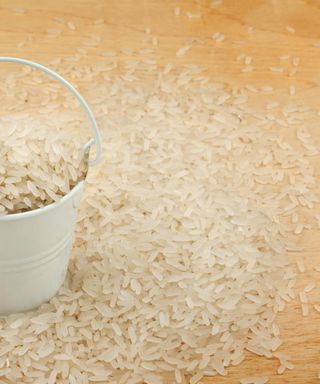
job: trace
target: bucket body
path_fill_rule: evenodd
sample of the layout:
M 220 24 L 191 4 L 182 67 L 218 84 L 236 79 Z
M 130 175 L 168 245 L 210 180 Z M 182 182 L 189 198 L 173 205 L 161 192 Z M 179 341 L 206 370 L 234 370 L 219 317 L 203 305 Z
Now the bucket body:
M 54 296 L 64 281 L 67 271 L 70 253 L 72 246 L 76 221 L 78 203 L 80 199 L 80 195 L 85 181 L 81 181 L 65 196 L 58 202 L 32 211 L 5 216 L 0 219 L 0 315 L 4 315 L 34 309 Z

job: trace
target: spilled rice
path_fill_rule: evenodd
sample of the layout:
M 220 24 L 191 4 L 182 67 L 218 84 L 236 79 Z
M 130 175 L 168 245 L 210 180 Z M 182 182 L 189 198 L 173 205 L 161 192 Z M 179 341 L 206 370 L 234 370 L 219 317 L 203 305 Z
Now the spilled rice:
M 102 163 L 89 171 L 83 200 L 80 206 L 74 246 L 67 281 L 56 297 L 33 312 L 0 318 L 0 377 L 15 383 L 72 383 L 106 382 L 117 384 L 184 382 L 198 383 L 204 375 L 227 375 L 227 367 L 241 364 L 246 350 L 261 356 L 279 358 L 279 374 L 293 367 L 289 359 L 275 352 L 282 343 L 276 321 L 276 315 L 292 297 L 296 269 L 286 255 L 286 251 L 300 250 L 289 239 L 300 223 L 293 217 L 303 207 L 310 210 L 318 200 L 314 192 L 316 180 L 307 156 L 316 156 L 318 152 L 305 131 L 298 133 L 302 146 L 297 148 L 282 138 L 277 130 L 290 123 L 298 110 L 286 110 L 279 121 L 251 108 L 248 90 L 231 89 L 224 85 L 210 82 L 197 66 L 186 66 L 179 72 L 172 66 L 158 67 L 152 62 L 127 64 L 119 69 L 111 57 L 111 63 L 77 68 L 77 75 L 91 83 L 85 94 L 94 108 L 103 135 L 104 155 Z M 47 107 L 59 100 L 52 90 L 52 98 L 39 106 L 47 112 L 48 120 L 53 116 Z M 267 383 L 268 377 L 242 379 L 242 383 Z M 61 116 L 67 112 L 62 104 L 52 109 Z M 70 151 L 70 163 L 79 171 L 79 163 Z M 29 200 L 39 198 L 32 188 L 27 189 Z M 37 140 L 28 129 L 22 140 Z M 273 87 L 266 85 L 261 88 L 261 93 L 272 93 Z M 150 82 L 141 82 L 142 71 L 147 71 Z M 298 261 L 299 271 L 305 270 L 302 262 Z M 301 299 L 314 287 L 310 284 Z M 73 69 L 63 75 L 72 76 Z M 72 103 L 67 109 L 76 109 Z

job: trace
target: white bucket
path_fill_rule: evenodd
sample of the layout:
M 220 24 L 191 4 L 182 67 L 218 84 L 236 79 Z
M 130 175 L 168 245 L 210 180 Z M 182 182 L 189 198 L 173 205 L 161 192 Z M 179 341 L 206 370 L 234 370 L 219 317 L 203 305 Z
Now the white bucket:
M 0 218 L 0 316 L 16 312 L 20 312 L 32 309 L 47 301 L 56 294 L 65 279 L 73 240 L 77 211 L 80 196 L 85 181 L 81 181 L 65 196 L 58 202 L 41 208 L 26 212 L 7 215 Z M 99 130 L 93 115 L 88 105 L 76 89 L 58 74 L 41 65 L 27 60 L 9 57 L 0 57 L 0 62 L 15 62 L 34 67 L 54 77 L 64 84 L 76 97 L 84 108 L 91 123 L 95 138 L 91 140 L 83 147 L 86 152 L 94 143 L 97 147 L 95 159 L 89 161 L 89 165 L 95 165 L 101 158 L 101 140 Z

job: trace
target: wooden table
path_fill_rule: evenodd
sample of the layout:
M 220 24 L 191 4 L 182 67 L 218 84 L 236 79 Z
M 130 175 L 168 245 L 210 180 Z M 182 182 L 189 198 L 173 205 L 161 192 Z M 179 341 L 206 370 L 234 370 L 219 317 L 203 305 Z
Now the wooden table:
M 136 51 L 146 47 L 153 47 L 156 52 L 148 55 L 162 63 L 171 62 L 178 66 L 188 63 L 194 63 L 207 67 L 209 75 L 216 80 L 236 84 L 272 85 L 278 98 L 285 100 L 288 96 L 288 86 L 295 85 L 297 92 L 296 98 L 320 109 L 320 0 L 225 0 L 221 1 L 191 0 L 186 1 L 166 0 L 0 0 L 0 45 L 1 55 L 19 56 L 48 64 L 58 57 L 67 58 L 78 53 L 76 49 L 82 46 L 86 34 L 96 33 L 104 38 L 96 47 L 86 47 L 88 53 L 77 65 L 87 62 L 93 63 L 103 60 L 102 52 L 116 50 L 118 59 L 124 61 L 135 56 Z M 269 376 L 269 383 L 276 384 L 284 383 L 299 384 L 316 383 L 320 365 L 320 314 L 312 309 L 309 317 L 302 317 L 299 305 L 293 302 L 279 317 L 284 343 L 280 350 L 291 356 L 296 368 L 281 375 L 275 374 L 279 362 L 249 355 L 246 361 L 238 367 L 230 369 L 227 377 L 207 378 L 204 383 L 238 383 L 240 378 L 247 376 Z M 314 265 L 320 265 L 320 246 L 319 231 L 308 231 L 299 241 L 307 248 L 303 255 L 307 270 L 298 286 L 305 286 L 310 278 L 315 281 L 319 279 L 320 273 L 314 271 Z M 293 56 L 301 59 L 296 75 L 289 76 L 287 70 L 283 73 L 271 72 L 270 67 L 287 66 L 289 60 L 291 69 Z M 253 72 L 240 72 L 245 64 L 238 58 L 242 54 L 252 57 Z M 184 56 L 176 56 L 176 49 L 193 41 L 192 47 Z M 320 302 L 320 285 L 310 295 L 313 304 Z M 64 31 L 53 38 L 47 30 L 59 28 Z M 211 38 L 216 32 L 224 35 L 224 41 L 216 41 Z M 320 143 L 320 132 L 316 125 L 313 130 Z M 221 35 L 214 35 L 215 39 L 222 40 Z M 289 59 L 279 58 L 283 55 L 290 55 Z M 64 25 L 59 22 L 60 18 L 64 18 Z

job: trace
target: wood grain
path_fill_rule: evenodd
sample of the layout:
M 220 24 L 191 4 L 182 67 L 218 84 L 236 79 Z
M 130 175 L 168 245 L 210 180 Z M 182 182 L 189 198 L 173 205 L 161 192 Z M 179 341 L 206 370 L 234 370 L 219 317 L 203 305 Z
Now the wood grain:
M 320 109 L 320 49 L 314 46 L 320 39 L 320 2 L 315 0 L 224 0 L 219 5 L 217 1 L 132 0 L 27 0 L 0 0 L 0 54 L 18 56 L 48 64 L 58 57 L 67 58 L 76 54 L 79 47 L 85 48 L 88 54 L 76 64 L 95 63 L 105 59 L 100 54 L 105 51 L 115 50 L 120 61 L 139 57 L 138 51 L 144 48 L 154 48 L 155 52 L 147 56 L 163 63 L 172 62 L 178 67 L 186 63 L 194 63 L 204 66 L 212 79 L 240 85 L 253 84 L 257 86 L 272 85 L 275 90 L 273 97 L 284 102 L 288 99 L 288 87 L 293 84 L 298 91 L 294 99 Z M 246 376 L 268 376 L 272 384 L 299 384 L 318 383 L 317 375 L 320 370 L 320 314 L 311 309 L 310 317 L 302 317 L 299 305 L 293 302 L 278 317 L 284 340 L 281 350 L 291 356 L 296 368 L 281 375 L 275 374 L 278 364 L 275 360 L 255 357 L 249 354 L 247 360 L 239 366 L 230 369 L 227 377 L 206 378 L 205 383 L 234 384 Z M 307 231 L 298 241 L 306 247 L 302 255 L 308 269 L 298 285 L 303 288 L 310 279 L 318 283 L 320 274 L 314 271 L 314 267 L 320 264 L 320 246 L 319 231 Z M 235 59 L 241 54 L 252 56 L 254 71 L 250 73 L 242 73 L 243 64 Z M 83 42 L 88 40 L 87 34 L 95 34 L 103 37 L 97 47 L 84 47 Z M 192 48 L 183 56 L 177 58 L 175 50 L 195 38 Z M 293 57 L 300 57 L 301 61 L 295 76 L 288 76 Z M 319 285 L 310 295 L 312 303 L 320 303 L 320 289 Z M 283 74 L 272 73 L 268 67 L 283 65 L 286 70 Z M 56 17 L 75 23 L 76 31 L 69 29 L 67 25 L 57 22 Z M 225 41 L 215 42 L 211 37 L 216 31 L 225 35 Z M 52 28 L 60 28 L 63 32 L 56 37 L 49 36 L 47 30 Z M 312 130 L 320 144 L 319 122 L 314 122 Z M 94 25 L 94 20 L 104 18 L 104 25 Z M 158 38 L 158 47 L 152 47 L 152 37 Z M 181 8 L 180 16 L 173 15 L 176 6 Z M 188 18 L 186 12 L 199 15 L 199 18 Z M 280 60 L 280 55 L 290 55 L 290 60 Z M 286 26 L 294 27 L 295 33 L 289 33 Z M 315 161 L 318 180 L 320 172 L 318 165 Z M 150 28 L 150 34 L 146 33 L 146 28 Z

